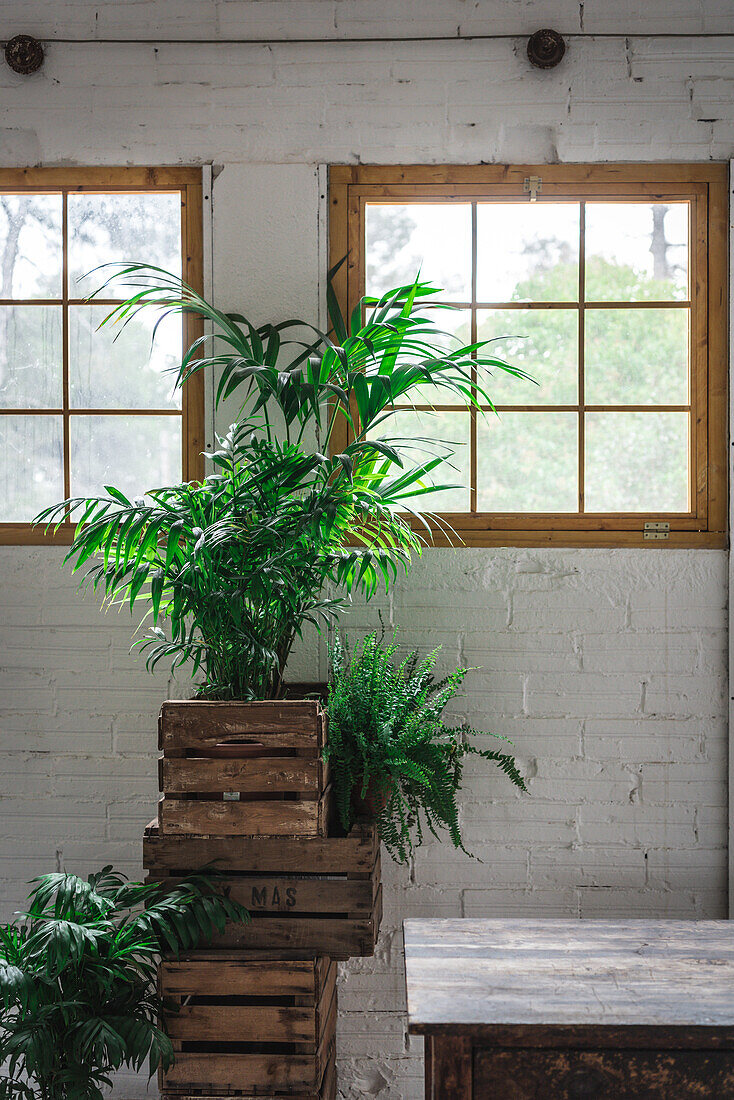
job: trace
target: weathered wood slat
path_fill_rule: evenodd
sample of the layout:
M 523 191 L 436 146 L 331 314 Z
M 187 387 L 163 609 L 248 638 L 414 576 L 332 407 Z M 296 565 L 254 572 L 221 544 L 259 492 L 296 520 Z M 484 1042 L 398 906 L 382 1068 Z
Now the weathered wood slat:
M 344 878 L 327 880 L 315 876 L 303 877 L 274 876 L 224 877 L 218 881 L 221 888 L 234 900 L 245 906 L 257 920 L 260 913 L 281 913 L 287 916 L 291 911 L 307 913 L 336 914 L 369 917 L 374 914 L 378 882 L 376 876 L 358 880 Z
M 337 1014 L 336 966 L 334 966 L 333 974 L 327 980 L 323 998 L 317 1015 L 321 1038 L 317 1055 L 319 1066 L 319 1070 L 322 1080 L 328 1060 L 331 1048 L 335 1042 L 336 1034 Z
M 266 1095 L 267 1100 L 337 1100 L 337 1081 L 335 1051 L 333 1043 L 327 1057 L 327 1062 L 322 1085 L 319 1090 L 298 1090 L 285 1093 L 268 1091 Z M 168 1088 L 162 1095 L 162 1100 L 205 1100 L 241 1100 L 265 1100 L 262 1090 L 255 1094 L 248 1091 L 238 1091 L 234 1099 L 232 1092 L 215 1094 L 211 1090 L 194 1092 Z
M 255 838 L 243 836 L 182 835 L 166 836 L 154 821 L 146 828 L 143 843 L 143 860 L 145 868 L 152 872 L 189 872 L 210 865 L 221 870 L 263 873 L 297 873 L 306 871 L 326 875 L 372 873 L 379 849 L 376 828 L 370 825 L 358 825 L 345 837 L 317 837 L 299 838 L 295 844 L 292 838 L 271 837 Z
M 351 919 L 333 918 L 317 919 L 306 917 L 283 918 L 279 917 L 254 917 L 248 925 L 228 925 L 224 933 L 216 935 L 212 940 L 212 945 L 229 948 L 246 949 L 278 949 L 308 952 L 324 951 L 334 958 L 342 960 L 351 957 L 364 957 L 373 955 L 379 926 L 375 919 Z
M 317 701 L 215 702 L 197 701 L 168 701 L 162 704 L 159 723 L 159 746 L 163 751 L 199 749 L 238 738 L 254 739 L 268 746 L 320 750 L 325 744 L 324 710 Z
M 163 833 L 232 836 L 237 834 L 251 836 L 325 836 L 328 831 L 331 793 L 328 789 L 315 799 L 283 800 L 269 800 L 265 798 L 255 801 L 210 801 L 165 797 L 159 801 L 159 818 Z
M 160 789 L 166 793 L 199 793 L 232 791 L 251 793 L 297 792 L 303 797 L 318 798 L 325 786 L 325 764 L 321 759 L 263 757 L 246 760 L 207 759 L 203 757 L 165 758 L 161 760 Z
M 383 913 L 383 893 L 382 884 L 380 884 L 377 894 L 375 905 L 375 922 L 378 929 L 382 921 Z
M 178 1052 L 173 1066 L 164 1075 L 163 1091 L 172 1087 L 228 1089 L 246 1090 L 253 1089 L 273 1091 L 302 1088 L 318 1089 L 321 1082 L 321 1068 L 315 1055 L 287 1054 L 280 1053 L 266 1054 L 252 1054 Z
M 323 1035 L 327 1028 L 329 1014 L 336 1014 L 336 1007 L 335 1000 L 336 996 L 337 978 L 338 969 L 336 965 L 332 965 L 329 969 L 324 979 L 321 997 L 317 1009 L 318 1028 Z
M 316 1022 L 313 1008 L 290 1006 L 286 1007 L 254 1005 L 210 1005 L 184 1004 L 176 1015 L 171 1015 L 167 1022 L 168 1032 L 171 1038 L 183 1041 L 254 1042 L 295 1042 L 308 1044 L 315 1049 L 316 1035 Z
M 243 957 L 239 954 L 197 952 L 186 957 L 162 962 L 159 968 L 159 980 L 162 993 L 166 995 L 179 995 L 195 992 L 199 994 L 213 996 L 226 989 L 231 996 L 259 996 L 265 990 L 274 997 L 288 996 L 311 999 L 314 1004 L 322 991 L 324 979 L 330 967 L 330 960 L 323 956 L 305 960 Z

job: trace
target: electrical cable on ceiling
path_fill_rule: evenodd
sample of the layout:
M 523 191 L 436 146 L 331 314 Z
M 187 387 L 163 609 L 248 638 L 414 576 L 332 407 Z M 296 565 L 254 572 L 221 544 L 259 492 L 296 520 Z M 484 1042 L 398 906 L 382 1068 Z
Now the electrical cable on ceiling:
M 225 46 L 248 45 L 274 46 L 279 45 L 303 46 L 308 45 L 327 45 L 372 44 L 387 45 L 404 43 L 459 42 L 525 40 L 528 36 L 528 31 L 514 33 L 384 37 L 369 36 L 353 37 L 290 38 L 198 38 L 194 39 L 157 37 L 153 38 L 48 38 L 42 40 L 49 44 L 92 45 L 221 45 Z M 627 33 L 617 32 L 599 33 L 578 31 L 560 32 L 566 40 L 611 40 L 672 39 L 698 40 L 734 38 L 734 30 L 718 32 L 639 32 Z M 0 40 L 0 45 L 5 46 L 5 41 Z

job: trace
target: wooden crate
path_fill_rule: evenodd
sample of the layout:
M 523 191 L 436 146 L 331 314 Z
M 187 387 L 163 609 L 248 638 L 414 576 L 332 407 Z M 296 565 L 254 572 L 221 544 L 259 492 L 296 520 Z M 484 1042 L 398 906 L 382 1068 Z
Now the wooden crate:
M 160 1087 L 165 1096 L 220 1095 L 288 1094 L 291 1099 L 300 1096 L 316 1099 L 330 1094 L 323 1092 L 328 1067 L 333 1064 L 337 1008 L 336 963 L 327 957 L 283 959 L 270 954 L 222 953 L 194 953 L 162 962 L 159 968 L 159 991 L 181 1007 L 166 1017 L 166 1025 L 176 1053 L 174 1065 L 160 1075 Z
M 167 1090 L 162 1093 L 162 1100 L 337 1100 L 337 1077 L 335 1048 L 333 1044 L 328 1056 L 321 1089 L 304 1091 L 299 1088 L 296 1092 L 278 1093 L 224 1092 L 220 1089 L 215 1092 L 209 1091 L 189 1091 L 184 1092 Z
M 173 834 L 326 836 L 329 830 L 332 799 L 328 784 L 328 770 L 322 756 L 326 738 L 326 714 L 318 699 L 251 703 L 192 701 L 163 703 L 159 719 L 159 746 L 163 754 L 159 764 L 159 786 L 163 796 L 158 807 L 162 832 Z M 227 753 L 248 753 L 247 758 L 225 758 Z
M 286 1093 L 260 1092 L 223 1092 L 220 1088 L 216 1092 L 199 1090 L 177 1091 L 167 1090 L 163 1092 L 161 1100 L 337 1100 L 337 1078 L 335 1046 L 333 1044 L 328 1055 L 322 1084 L 319 1090 L 305 1090 L 299 1089 L 295 1092 L 290 1091 Z
M 382 913 L 382 899 L 379 839 L 374 825 L 359 825 L 344 837 L 308 838 L 267 838 L 167 835 L 153 823 L 144 831 L 143 860 L 149 879 L 175 878 L 210 865 L 222 873 L 224 888 L 251 911 L 252 920 L 248 925 L 231 924 L 212 943 L 219 948 L 290 950 L 328 954 L 335 959 L 373 955 Z

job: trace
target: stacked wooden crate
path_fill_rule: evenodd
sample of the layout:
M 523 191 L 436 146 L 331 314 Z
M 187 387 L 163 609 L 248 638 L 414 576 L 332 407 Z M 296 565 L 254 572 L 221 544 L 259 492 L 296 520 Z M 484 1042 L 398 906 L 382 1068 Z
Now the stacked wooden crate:
M 164 993 L 177 1001 L 181 1009 L 168 1020 L 168 1029 L 176 1050 L 176 1062 L 163 1077 L 162 1092 L 172 1097 L 226 1094 L 294 1096 L 331 1100 L 335 1096 L 336 962 L 325 956 L 301 957 L 290 960 L 274 954 L 202 953 L 176 961 L 166 961 L 161 965 L 160 984 Z
M 177 1006 L 166 1021 L 176 1052 L 176 1064 L 160 1078 L 165 1100 L 208 1097 L 281 1097 L 285 1100 L 330 1100 L 335 1097 L 336 959 L 373 954 L 381 916 L 380 848 L 374 825 L 363 824 L 344 836 L 335 831 L 328 771 L 323 759 L 327 718 L 319 701 L 303 700 L 255 703 L 164 703 L 159 721 L 161 799 L 158 820 L 144 832 L 144 863 L 150 879 L 175 879 L 208 866 L 223 874 L 223 886 L 252 913 L 246 925 L 229 925 L 206 949 L 161 962 L 160 990 Z

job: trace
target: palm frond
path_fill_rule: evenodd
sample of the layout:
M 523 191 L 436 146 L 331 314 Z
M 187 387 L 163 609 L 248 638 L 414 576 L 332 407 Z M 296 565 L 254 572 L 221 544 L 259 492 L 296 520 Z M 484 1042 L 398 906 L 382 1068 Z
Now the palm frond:
M 175 276 L 148 264 L 131 262 L 104 266 L 98 296 L 114 280 L 126 288 L 128 299 L 112 307 L 102 323 L 117 333 L 147 312 L 159 323 L 171 315 L 195 315 L 204 321 L 208 331 L 186 350 L 175 378 L 179 387 L 198 372 L 216 370 L 219 380 L 215 401 L 240 400 L 239 418 L 217 441 L 204 482 L 152 488 L 141 499 L 131 500 L 112 484 L 96 497 L 68 499 L 43 510 L 35 521 L 53 529 L 70 518 L 77 524 L 66 561 L 110 605 L 142 609 L 142 635 L 134 641 L 152 671 L 165 660 L 174 670 L 186 664 L 200 680 L 200 693 L 211 698 L 269 698 L 281 694 L 284 668 L 292 645 L 307 622 L 320 629 L 338 617 L 345 598 L 358 591 L 369 598 L 381 587 L 387 589 L 443 522 L 429 511 L 434 494 L 453 485 L 451 441 L 390 438 L 389 425 L 398 404 L 411 404 L 426 385 L 438 387 L 448 402 L 492 406 L 489 390 L 493 371 L 528 377 L 493 354 L 488 340 L 465 345 L 440 328 L 441 306 L 431 305 L 439 290 L 417 279 L 376 298 L 365 297 L 347 321 L 329 287 L 330 332 L 292 318 L 275 325 L 219 309 Z M 329 454 L 335 429 L 346 424 L 352 438 L 338 454 Z M 323 597 L 332 585 L 338 595 Z
M 109 865 L 85 880 L 68 873 L 52 873 L 34 880 L 28 912 L 0 929 L 0 1062 L 6 1062 L 6 1077 L 0 1080 L 0 1100 L 49 1100 L 50 1096 L 78 1100 L 99 1099 L 110 1084 L 110 1074 L 126 1064 L 138 1071 L 147 1060 L 151 1068 L 170 1065 L 175 1052 L 161 1024 L 164 1005 L 156 990 L 156 963 L 161 952 L 193 948 L 232 921 L 248 920 L 247 911 L 220 892 L 216 875 L 195 875 L 167 888 L 166 883 L 131 883 Z

